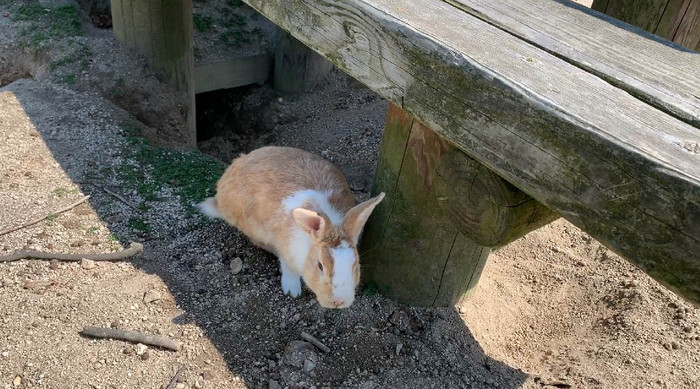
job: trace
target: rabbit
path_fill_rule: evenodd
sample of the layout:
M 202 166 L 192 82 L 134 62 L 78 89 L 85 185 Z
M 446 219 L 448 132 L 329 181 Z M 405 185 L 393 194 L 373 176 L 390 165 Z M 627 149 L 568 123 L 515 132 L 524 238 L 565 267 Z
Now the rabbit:
M 384 193 L 356 205 L 344 176 L 334 165 L 321 157 L 297 148 L 266 146 L 235 158 L 218 182 L 216 195 L 199 204 L 201 211 L 209 217 L 222 219 L 247 235 L 251 242 L 277 256 L 280 262 L 282 292 L 293 297 L 301 296 L 301 278 L 314 293 L 320 305 L 326 308 L 348 308 L 354 301 L 356 288 L 361 278 L 357 245 L 363 228 L 373 210 L 384 199 Z

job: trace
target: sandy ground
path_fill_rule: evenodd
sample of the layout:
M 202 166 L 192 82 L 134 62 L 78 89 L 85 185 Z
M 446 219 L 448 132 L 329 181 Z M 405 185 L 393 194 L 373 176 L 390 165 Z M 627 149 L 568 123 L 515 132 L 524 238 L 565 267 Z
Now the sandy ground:
M 562 219 L 492 253 L 474 296 L 453 308 L 417 308 L 402 306 L 362 288 L 353 307 L 339 312 L 320 308 L 307 290 L 298 300 L 282 296 L 276 261 L 225 224 L 202 219 L 191 206 L 212 193 L 213 184 L 232 155 L 265 144 L 291 145 L 315 152 L 335 162 L 345 172 L 358 199 L 368 196 L 387 103 L 337 72 L 313 93 L 279 99 L 268 85 L 224 93 L 223 114 L 212 107 L 206 116 L 218 124 L 199 145 L 204 154 L 178 149 L 184 143 L 178 96 L 156 80 L 139 58 L 113 40 L 109 31 L 95 29 L 80 15 L 84 34 L 59 36 L 22 48 L 28 28 L 50 23 L 44 14 L 36 20 L 16 20 L 18 7 L 28 2 L 0 2 L 0 230 L 44 216 L 90 194 L 86 203 L 0 238 L 0 256 L 23 248 L 66 253 L 117 252 L 134 240 L 144 243 L 145 252 L 127 261 L 90 264 L 26 260 L 0 264 L 0 388 L 164 388 L 180 365 L 187 369 L 177 388 L 699 388 L 700 377 L 700 312 Z M 89 325 L 136 330 L 171 337 L 184 344 L 177 353 L 150 346 L 144 354 L 129 342 L 84 338 L 78 331 Z M 332 350 L 328 354 L 298 341 L 302 330 L 313 334 Z M 53 10 L 65 3 L 47 2 L 41 5 Z

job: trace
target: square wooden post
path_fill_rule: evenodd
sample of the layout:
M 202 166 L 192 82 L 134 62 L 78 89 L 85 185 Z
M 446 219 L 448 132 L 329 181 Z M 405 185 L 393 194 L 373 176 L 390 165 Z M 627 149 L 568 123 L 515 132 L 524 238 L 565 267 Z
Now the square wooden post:
M 192 0 L 111 0 L 111 5 L 114 35 L 120 40 L 124 42 L 146 57 L 149 63 L 157 74 L 166 82 L 177 90 L 185 94 L 188 102 L 187 117 L 189 137 L 187 143 L 196 149 L 196 126 L 195 103 L 193 25 L 192 14 Z

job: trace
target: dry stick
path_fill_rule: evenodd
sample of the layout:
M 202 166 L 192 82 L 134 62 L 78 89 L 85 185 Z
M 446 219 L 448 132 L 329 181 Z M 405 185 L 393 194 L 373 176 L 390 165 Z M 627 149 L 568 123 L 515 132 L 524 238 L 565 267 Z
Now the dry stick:
M 166 337 L 138 332 L 111 328 L 92 327 L 88 326 L 83 328 L 81 332 L 83 335 L 100 338 L 107 338 L 131 341 L 131 342 L 151 345 L 177 351 L 181 348 L 180 342 Z
M 81 199 L 70 205 L 57 211 L 50 213 L 43 217 L 34 220 L 16 227 L 12 227 L 6 230 L 0 231 L 0 236 L 10 233 L 15 231 L 38 223 L 52 215 L 56 215 L 67 211 L 79 205 L 90 198 L 90 196 L 86 196 Z
M 141 210 L 129 202 L 122 196 L 104 187 L 97 186 L 100 188 L 105 192 L 121 201 L 122 202 L 133 209 L 139 212 L 141 212 Z
M 330 349 L 316 338 L 309 334 L 305 332 L 301 332 L 301 337 L 305 340 L 311 343 L 317 347 L 321 350 L 326 353 L 330 353 Z
M 172 389 L 176 386 L 177 381 L 184 372 L 185 368 L 185 364 L 181 364 L 177 372 L 175 374 L 171 379 L 166 388 L 167 389 Z
M 36 251 L 20 250 L 10 255 L 4 256 L 0 256 L 0 262 L 10 262 L 26 258 L 43 259 L 54 259 L 62 261 L 80 261 L 83 259 L 89 259 L 95 261 L 116 261 L 123 260 L 143 251 L 143 244 L 136 242 L 132 242 L 128 248 L 121 251 L 111 253 L 93 254 L 71 254 L 53 253 Z

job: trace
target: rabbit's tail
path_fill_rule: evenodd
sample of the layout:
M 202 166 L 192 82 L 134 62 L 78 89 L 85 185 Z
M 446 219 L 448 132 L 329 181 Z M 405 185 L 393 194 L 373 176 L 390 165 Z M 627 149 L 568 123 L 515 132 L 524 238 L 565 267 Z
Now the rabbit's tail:
M 215 218 L 222 219 L 223 217 L 218 208 L 217 200 L 213 197 L 209 197 L 202 202 L 198 204 L 200 211 L 205 215 L 211 218 Z

